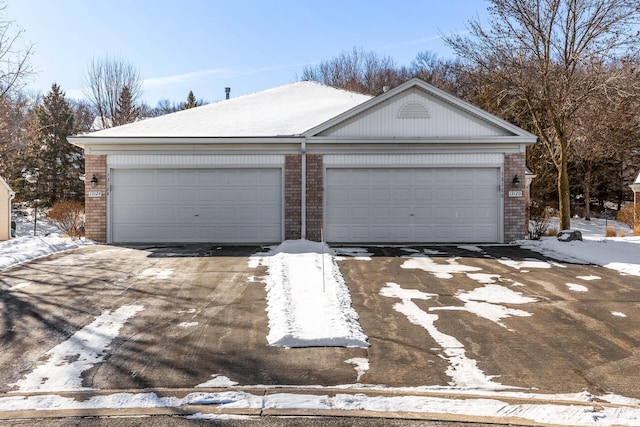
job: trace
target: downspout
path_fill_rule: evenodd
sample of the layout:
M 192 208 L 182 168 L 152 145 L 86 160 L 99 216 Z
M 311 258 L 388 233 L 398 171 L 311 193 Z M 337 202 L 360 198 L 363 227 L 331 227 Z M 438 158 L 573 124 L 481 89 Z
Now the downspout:
M 8 208 L 9 230 L 9 235 L 8 233 L 9 240 L 13 238 L 17 237 L 17 231 L 16 229 L 12 227 L 12 201 L 15 197 L 15 192 L 14 192 L 10 190 L 9 193 L 8 204 Z M 12 236 L 12 232 L 14 233 Z
M 306 141 L 302 141 L 301 144 L 301 239 L 306 240 Z

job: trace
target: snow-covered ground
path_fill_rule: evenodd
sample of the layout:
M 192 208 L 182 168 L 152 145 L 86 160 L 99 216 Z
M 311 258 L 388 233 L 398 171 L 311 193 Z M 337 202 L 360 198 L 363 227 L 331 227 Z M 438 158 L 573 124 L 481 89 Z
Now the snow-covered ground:
M 38 216 L 38 220 L 34 223 L 34 219 L 32 215 L 16 215 L 11 218 L 16 222 L 16 238 L 4 242 L 0 242 L 0 271 L 20 263 L 67 250 L 78 248 L 80 244 L 90 243 L 90 242 L 74 240 L 66 236 L 65 232 L 47 219 Z
M 584 241 L 563 242 L 554 237 L 545 237 L 538 241 L 526 240 L 516 242 L 523 247 L 563 261 L 585 263 L 603 266 L 607 268 L 613 269 L 625 274 L 640 276 L 640 236 L 632 236 L 632 232 L 627 226 L 615 221 L 596 219 L 589 221 L 582 219 L 571 219 L 571 229 L 581 231 Z M 615 227 L 618 235 L 625 233 L 626 237 L 605 237 L 606 226 Z M 558 227 L 556 221 L 552 226 Z
M 95 408 L 156 408 L 203 404 L 215 405 L 226 410 L 265 409 L 358 410 L 451 414 L 470 416 L 507 417 L 531 422 L 570 425 L 640 425 L 640 400 L 613 395 L 593 396 L 585 392 L 568 395 L 538 395 L 501 384 L 478 369 L 474 360 L 468 358 L 461 343 L 436 329 L 437 310 L 421 310 L 412 300 L 429 300 L 432 295 L 389 283 L 380 291 L 383 296 L 400 300 L 393 306 L 413 323 L 424 328 L 443 347 L 443 356 L 452 364 L 448 374 L 452 379 L 450 385 L 442 387 L 390 388 L 383 385 L 350 384 L 336 387 L 345 391 L 336 395 L 316 385 L 309 385 L 315 392 L 254 394 L 242 388 L 259 386 L 241 385 L 222 375 L 212 375 L 212 380 L 193 387 L 234 387 L 229 391 L 192 393 L 185 397 L 159 397 L 153 393 L 121 393 L 99 396 L 83 401 L 55 394 L 64 390 L 82 390 L 79 379 L 82 372 L 101 361 L 101 352 L 118 333 L 119 328 L 142 307 L 124 307 L 111 313 L 106 312 L 67 341 L 48 351 L 49 359 L 17 384 L 16 393 L 0 397 L 0 411 Z M 362 248 L 341 249 L 338 253 L 326 245 L 305 241 L 289 241 L 250 258 L 249 265 L 266 267 L 266 276 L 259 279 L 266 283 L 268 297 L 267 306 L 270 330 L 267 338 L 270 345 L 287 347 L 306 346 L 337 346 L 368 347 L 367 338 L 360 325 L 337 262 L 343 254 L 365 261 L 371 256 Z M 557 259 L 601 265 L 631 275 L 640 275 L 640 237 L 632 237 L 629 229 L 611 221 L 573 219 L 572 227 L 581 231 L 585 241 L 562 242 L 551 236 L 538 241 L 522 240 L 517 244 Z M 495 276 L 484 274 L 451 260 L 448 264 L 434 263 L 427 257 L 409 257 L 402 268 L 420 268 L 446 280 L 456 274 L 465 274 L 480 284 L 480 288 L 455 295 L 464 305 L 439 310 L 465 310 L 506 327 L 502 321 L 510 316 L 529 316 L 525 310 L 508 308 L 500 304 L 525 304 L 532 301 L 517 291 L 500 285 Z M 79 243 L 62 236 L 62 232 L 49 224 L 39 224 L 37 237 L 32 236 L 33 224 L 28 219 L 19 223 L 18 238 L 0 244 L 0 270 L 37 257 L 77 247 Z M 366 358 L 353 358 L 344 361 L 354 366 L 359 378 L 370 368 Z M 628 237 L 604 238 L 606 225 L 612 225 Z M 546 268 L 547 262 L 526 261 L 526 268 Z M 72 367 L 65 362 L 72 353 L 82 355 Z M 582 292 L 583 285 L 568 284 L 577 292 Z M 465 249 L 482 251 L 475 246 L 465 245 Z M 525 403 L 513 403 L 513 399 L 523 399 Z

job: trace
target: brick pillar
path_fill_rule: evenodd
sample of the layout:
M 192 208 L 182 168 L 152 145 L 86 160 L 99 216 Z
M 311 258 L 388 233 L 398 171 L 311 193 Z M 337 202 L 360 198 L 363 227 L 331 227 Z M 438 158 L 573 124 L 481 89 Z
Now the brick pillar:
M 301 239 L 301 157 L 298 153 L 297 155 L 285 155 L 285 186 L 284 190 L 285 202 L 285 240 L 297 239 Z
M 316 154 L 308 154 L 306 166 L 306 232 L 308 240 L 317 241 L 321 241 L 321 234 L 320 229 L 323 217 L 323 197 L 324 193 L 323 182 L 323 156 Z
M 523 239 L 526 235 L 526 206 L 527 200 L 525 196 L 525 186 L 526 182 L 525 177 L 525 153 L 517 153 L 513 154 L 505 154 L 504 165 L 504 238 L 505 242 L 510 242 L 516 240 Z M 519 185 L 517 188 L 513 186 L 513 179 L 516 174 L 519 179 Z M 521 196 L 509 197 L 509 191 L 516 191 L 520 192 Z
M 90 155 L 85 155 L 85 237 L 95 241 L 105 243 L 107 239 L 107 232 L 106 228 L 107 218 L 107 178 L 106 155 Z M 100 197 L 89 197 L 89 191 L 101 192 Z M 91 180 L 94 176 L 99 180 L 95 187 L 91 187 Z

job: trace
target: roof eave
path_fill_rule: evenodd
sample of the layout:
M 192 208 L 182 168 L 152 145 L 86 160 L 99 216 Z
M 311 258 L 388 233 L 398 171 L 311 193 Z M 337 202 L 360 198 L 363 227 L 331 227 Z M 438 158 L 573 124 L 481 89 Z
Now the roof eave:
M 68 141 L 74 145 L 84 148 L 88 146 L 99 145 L 172 145 L 178 144 L 201 145 L 224 144 L 234 143 L 235 144 L 263 144 L 289 142 L 295 142 L 305 140 L 300 136 L 294 135 L 249 137 L 247 136 L 223 137 L 183 136 L 143 136 L 139 137 L 97 136 L 80 135 L 68 137 Z

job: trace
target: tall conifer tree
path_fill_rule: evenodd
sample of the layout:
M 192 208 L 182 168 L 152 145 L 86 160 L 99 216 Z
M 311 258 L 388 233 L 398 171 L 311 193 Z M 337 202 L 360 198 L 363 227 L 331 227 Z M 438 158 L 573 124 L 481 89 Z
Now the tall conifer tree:
M 23 161 L 25 162 L 22 172 L 30 182 L 31 198 L 40 204 L 49 207 L 58 200 L 66 199 L 83 200 L 84 196 L 84 186 L 79 177 L 84 174 L 84 157 L 81 149 L 70 144 L 66 137 L 74 133 L 74 115 L 71 107 L 65 98 L 65 94 L 55 82 L 49 93 L 44 97 L 43 102 L 34 109 L 34 117 L 30 125 L 32 129 L 32 137 L 26 150 Z

